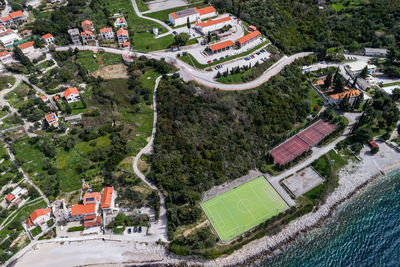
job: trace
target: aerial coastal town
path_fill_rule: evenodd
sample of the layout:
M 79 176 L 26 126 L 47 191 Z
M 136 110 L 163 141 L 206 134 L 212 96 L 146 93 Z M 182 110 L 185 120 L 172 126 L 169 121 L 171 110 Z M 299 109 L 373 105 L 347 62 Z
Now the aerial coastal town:
M 341 24 L 345 20 L 357 25 L 360 14 L 369 14 L 373 4 L 360 1 L 294 1 L 293 7 L 255 1 L 129 0 L 46 0 L 0 0 L 0 262 L 5 266 L 53 266 L 149 264 L 208 266 L 246 266 L 282 252 L 290 243 L 323 223 L 334 214 L 336 208 L 371 182 L 400 167 L 399 109 L 400 105 L 400 32 L 394 30 L 396 23 L 389 19 L 385 26 L 371 23 L 362 37 Z

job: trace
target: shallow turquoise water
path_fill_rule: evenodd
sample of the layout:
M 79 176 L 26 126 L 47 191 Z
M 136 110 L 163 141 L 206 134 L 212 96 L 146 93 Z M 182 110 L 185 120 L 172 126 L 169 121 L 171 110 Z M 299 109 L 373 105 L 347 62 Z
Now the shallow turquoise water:
M 400 169 L 387 174 L 388 176 L 369 186 L 360 194 L 341 206 L 336 212 L 332 219 L 328 220 L 322 228 L 314 232 L 308 237 L 300 240 L 289 248 L 283 253 L 270 259 L 266 259 L 260 266 L 400 266 Z

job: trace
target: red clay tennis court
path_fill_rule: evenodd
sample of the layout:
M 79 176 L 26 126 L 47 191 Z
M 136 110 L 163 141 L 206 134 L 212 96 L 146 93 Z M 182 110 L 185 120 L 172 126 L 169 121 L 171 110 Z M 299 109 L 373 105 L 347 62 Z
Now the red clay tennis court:
M 291 161 L 305 152 L 310 149 L 310 146 L 300 138 L 296 135 L 295 135 L 274 149 L 270 152 L 274 159 L 274 164 L 280 163 L 279 164 L 283 165 Z
M 321 142 L 324 138 L 332 133 L 337 127 L 335 125 L 323 120 L 320 120 L 315 123 L 304 130 L 298 134 L 292 137 L 283 143 L 279 145 L 268 153 L 274 158 L 274 164 L 278 163 L 281 165 L 287 164 L 311 148 L 311 146 L 314 146 Z

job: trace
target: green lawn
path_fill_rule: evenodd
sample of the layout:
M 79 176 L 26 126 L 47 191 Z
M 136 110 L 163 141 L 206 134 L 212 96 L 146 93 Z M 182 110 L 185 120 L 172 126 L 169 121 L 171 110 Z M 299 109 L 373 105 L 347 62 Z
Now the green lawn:
M 81 64 L 83 66 L 91 72 L 93 72 L 102 67 L 109 65 L 115 64 L 122 63 L 122 59 L 120 55 L 108 53 L 97 53 L 95 54 L 91 51 L 80 51 L 77 55 L 77 63 Z
M 42 231 L 41 227 L 39 226 L 36 227 L 30 231 L 33 237 L 34 237 L 41 233 Z
M 65 105 L 69 105 L 71 107 L 72 111 L 71 115 L 76 115 L 82 113 L 83 113 L 88 109 L 86 108 L 85 108 L 82 102 L 83 101 L 78 101 L 73 103 L 67 104 Z M 81 97 L 83 97 L 82 95 Z
M 400 85 L 400 82 L 393 82 L 391 83 L 383 84 L 382 87 L 387 87 L 391 86 Z
M 268 219 L 289 208 L 286 203 L 274 189 L 265 178 L 261 176 L 244 184 L 202 203 L 201 206 L 220 238 L 224 241 L 229 240 L 252 228 Z
M 169 21 L 169 15 L 170 13 L 182 10 L 188 9 L 192 7 L 198 7 L 200 8 L 205 5 L 203 4 L 200 5 L 193 4 L 189 5 L 163 10 L 150 13 L 142 14 L 145 16 L 153 18 L 160 20 L 164 22 Z
M 149 9 L 146 4 L 145 1 L 141 0 L 136 0 L 137 5 L 140 12 L 148 11 Z
M 156 39 L 155 39 L 153 34 L 149 32 L 145 32 L 147 33 L 136 33 L 133 37 L 133 45 L 135 50 L 144 51 L 150 51 L 166 49 L 171 47 L 175 42 L 175 40 L 173 34 L 170 34 L 166 36 Z
M 15 78 L 12 76 L 2 76 L 4 75 L 0 76 L 0 90 L 6 89 L 10 87 L 6 86 L 9 84 L 7 83 L 11 83 L 13 86 L 15 82 Z

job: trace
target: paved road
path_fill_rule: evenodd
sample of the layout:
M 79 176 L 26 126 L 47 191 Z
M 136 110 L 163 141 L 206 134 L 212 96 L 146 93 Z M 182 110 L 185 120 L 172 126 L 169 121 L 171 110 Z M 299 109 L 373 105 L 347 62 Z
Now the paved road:
M 4 0 L 5 4 L 5 9 L 1 12 L 0 17 L 4 17 L 8 15 L 9 13 L 10 11 L 11 13 L 11 7 L 8 3 L 7 0 Z
M 261 85 L 277 74 L 286 66 L 294 62 L 295 60 L 306 56 L 312 54 L 311 52 L 304 52 L 293 55 L 289 57 L 285 56 L 264 72 L 261 76 L 254 80 L 246 83 L 238 84 L 225 84 L 214 81 L 214 77 L 207 71 L 194 68 L 186 63 L 175 58 L 174 54 L 168 53 L 170 52 L 159 51 L 152 53 L 145 53 L 123 50 L 115 48 L 111 48 L 92 46 L 80 46 L 70 45 L 72 46 L 57 47 L 56 51 L 65 51 L 71 48 L 73 49 L 77 48 L 80 50 L 97 50 L 101 49 L 108 53 L 121 54 L 128 54 L 136 56 L 145 56 L 149 58 L 159 59 L 164 58 L 169 63 L 174 65 L 181 70 L 180 72 L 183 77 L 188 77 L 198 83 L 208 87 L 224 90 L 235 91 L 252 89 Z
M 157 89 L 162 76 L 160 76 L 156 79 L 154 88 L 153 99 L 154 112 L 152 133 L 148 143 L 136 156 L 133 162 L 133 169 L 136 175 L 144 182 L 154 190 L 157 190 L 158 194 L 160 198 L 160 207 L 159 218 L 156 224 L 152 224 L 150 228 L 152 235 L 159 236 L 159 240 L 160 239 L 165 242 L 168 241 L 168 224 L 166 210 L 165 199 L 161 191 L 145 177 L 145 176 L 138 168 L 138 161 L 143 154 L 148 154 L 152 153 L 154 140 L 156 134 L 157 120 L 157 104 L 156 99 Z
M 165 27 L 168 31 L 168 33 L 164 34 L 158 36 L 158 38 L 163 36 L 166 35 L 170 34 L 173 30 L 172 28 L 165 23 L 159 20 L 152 18 L 144 16 L 142 14 L 139 10 L 135 0 L 131 0 L 131 2 L 136 14 L 140 17 L 146 19 L 156 22 L 160 24 Z
M 48 205 L 50 205 L 50 201 L 49 200 L 39 187 L 35 184 L 25 172 L 22 168 L 22 167 L 19 166 L 18 169 L 23 175 L 26 181 L 37 190 L 42 197 Z M 9 144 L 6 144 L 6 148 L 8 152 L 9 156 L 10 154 L 10 159 L 11 161 L 15 161 L 15 157 L 13 153 L 11 151 L 8 145 Z

